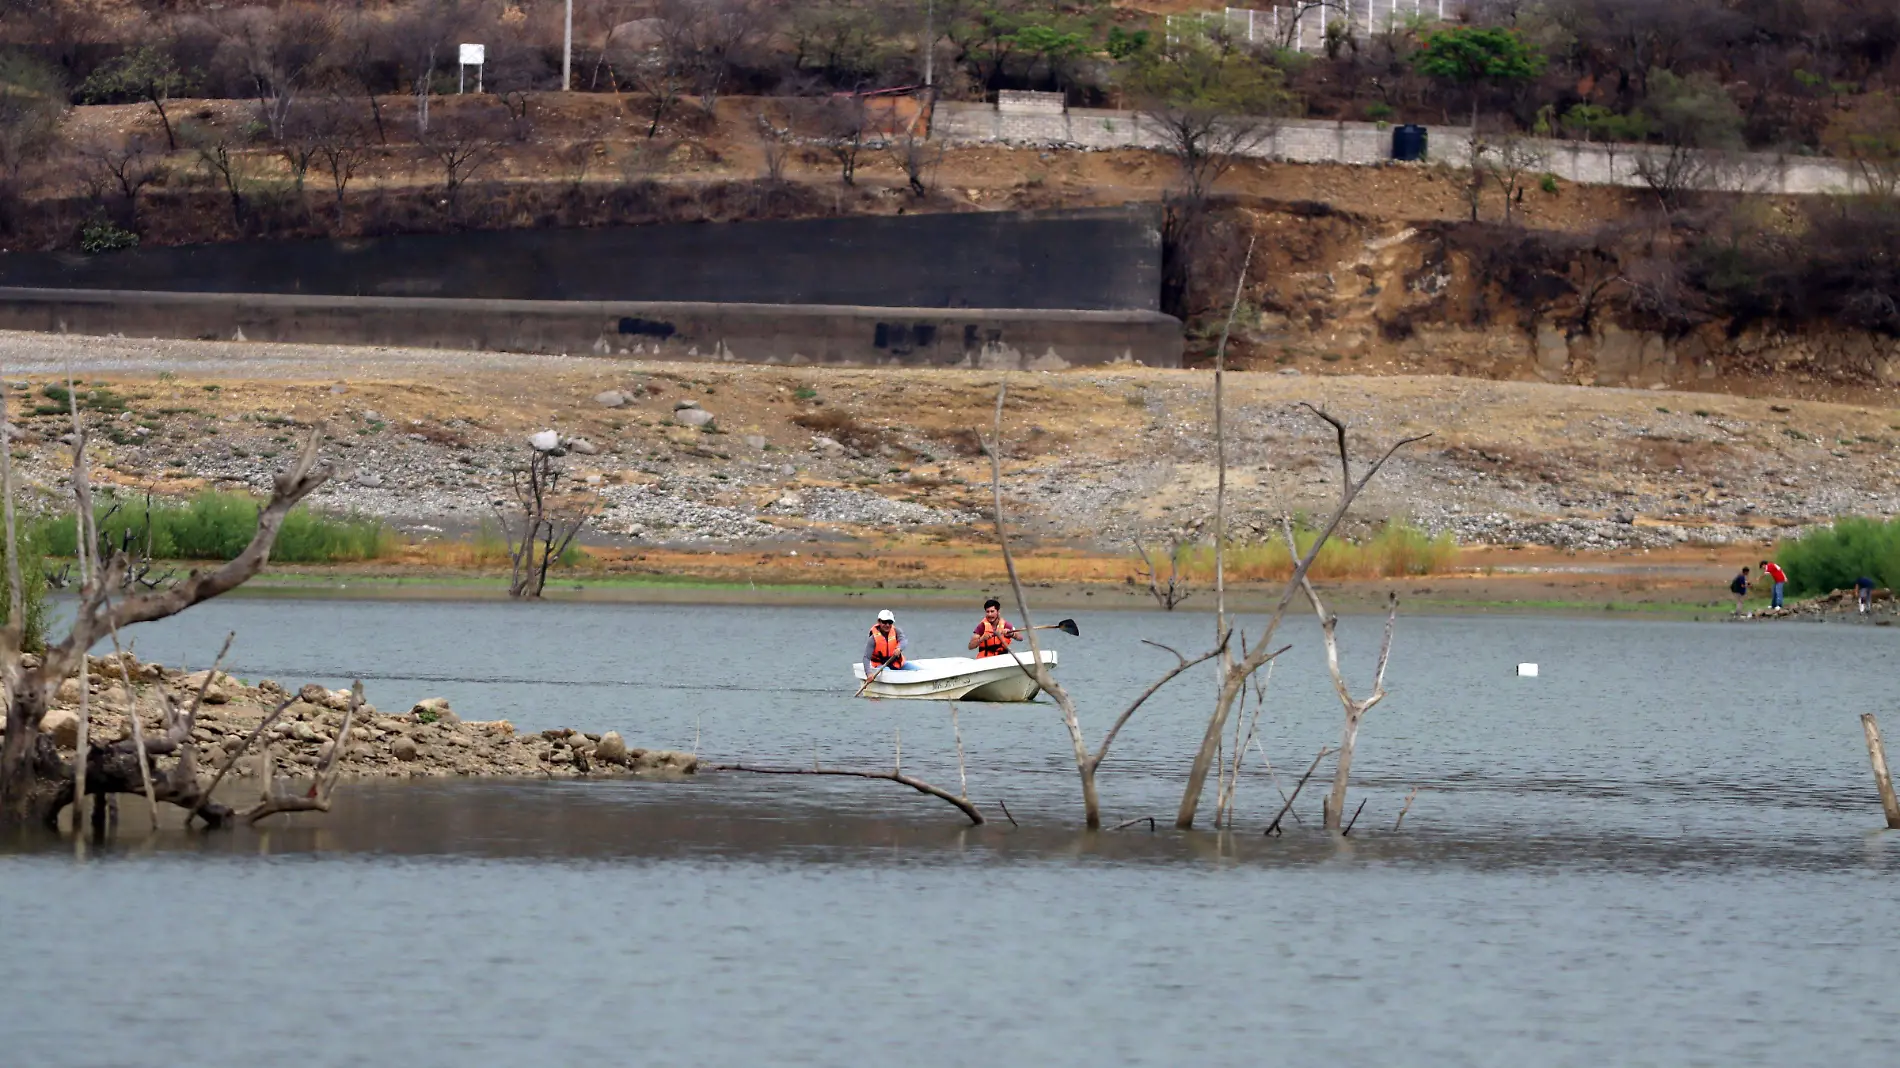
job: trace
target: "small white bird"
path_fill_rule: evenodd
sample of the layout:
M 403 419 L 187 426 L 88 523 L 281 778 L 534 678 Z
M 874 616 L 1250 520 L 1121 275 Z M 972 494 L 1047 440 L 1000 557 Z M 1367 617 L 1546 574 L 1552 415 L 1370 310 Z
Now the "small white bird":
M 552 430 L 544 430 L 530 436 L 528 440 L 532 448 L 540 452 L 552 452 L 560 446 L 560 438 L 557 432 Z

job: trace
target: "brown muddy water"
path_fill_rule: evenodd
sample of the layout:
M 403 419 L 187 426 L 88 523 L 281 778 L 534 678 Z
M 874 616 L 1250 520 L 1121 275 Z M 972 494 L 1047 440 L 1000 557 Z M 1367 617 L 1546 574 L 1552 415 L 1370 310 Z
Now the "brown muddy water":
M 1146 1064 L 1890 1065 L 1900 1038 L 1900 835 L 1882 833 L 1856 716 L 1893 709 L 1895 634 L 1866 628 L 1743 628 L 1671 623 L 1459 616 L 1400 620 L 1388 702 L 1369 714 L 1354 782 L 1367 808 L 1350 840 L 1319 836 L 1315 792 L 1284 839 L 1259 835 L 1281 801 L 1257 753 L 1243 775 L 1237 833 L 1083 833 L 1065 736 L 1051 706 L 959 706 L 972 793 L 995 822 L 969 829 L 951 808 L 886 783 L 706 775 L 688 782 L 362 784 L 331 815 L 266 831 L 111 842 L 77 860 L 70 842 L 31 840 L 1 848 L 0 1046 L 7 1064 L 111 1065 L 147 1062 L 157 1041 L 187 1064 L 860 1063 L 876 1060 L 971 1066 Z M 261 601 L 219 603 L 138 633 L 140 657 L 201 665 L 227 629 L 238 629 L 234 674 L 337 685 L 359 674 L 383 708 L 442 694 L 467 716 L 621 731 L 635 745 L 699 748 L 709 760 L 885 765 L 901 728 L 906 769 L 948 785 L 958 777 L 945 706 L 851 701 L 845 680 L 870 612 L 838 609 Z M 1168 663 L 1138 638 L 1205 645 L 1209 617 L 1101 611 L 1057 647 L 1093 738 L 1124 696 Z M 1208 675 L 1183 680 L 1130 725 L 1101 775 L 1110 821 L 1170 812 L 1212 689 Z M 1261 741 L 1284 785 L 1336 734 L 1338 718 L 1309 618 L 1300 618 L 1262 719 Z M 920 656 L 960 649 L 973 614 L 907 611 L 899 616 Z M 1341 626 L 1351 668 L 1365 673 L 1380 621 L 1355 616 Z M 1391 822 L 1412 786 L 1424 787 L 1399 833 Z M 1518 661 L 1539 662 L 1540 678 L 1513 677 Z

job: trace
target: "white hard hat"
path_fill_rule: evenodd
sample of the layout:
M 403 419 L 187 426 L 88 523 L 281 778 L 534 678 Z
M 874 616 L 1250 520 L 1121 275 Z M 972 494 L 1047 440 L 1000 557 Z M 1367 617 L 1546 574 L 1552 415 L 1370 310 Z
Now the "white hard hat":
M 878 612 L 877 620 L 881 622 L 894 622 L 894 615 L 889 609 Z

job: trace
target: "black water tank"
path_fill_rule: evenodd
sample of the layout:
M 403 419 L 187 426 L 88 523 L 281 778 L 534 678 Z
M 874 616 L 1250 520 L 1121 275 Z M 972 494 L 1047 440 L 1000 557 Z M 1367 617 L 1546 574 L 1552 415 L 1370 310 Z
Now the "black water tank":
M 1428 137 L 1427 130 L 1424 126 L 1413 124 L 1404 124 L 1393 128 L 1392 159 L 1402 161 L 1420 161 L 1426 158 L 1428 146 Z

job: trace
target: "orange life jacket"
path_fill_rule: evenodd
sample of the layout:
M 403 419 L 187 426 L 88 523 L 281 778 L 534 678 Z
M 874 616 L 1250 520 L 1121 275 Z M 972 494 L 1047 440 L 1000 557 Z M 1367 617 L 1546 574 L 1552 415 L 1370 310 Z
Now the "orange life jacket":
M 1006 633 L 1008 625 L 1006 621 L 1000 619 L 996 625 L 992 625 L 986 620 L 981 623 L 982 633 L 979 637 L 977 653 L 979 658 L 1004 654 L 1008 652 L 1011 640 Z
M 872 660 L 873 664 L 894 667 L 902 667 L 903 661 L 896 629 L 894 625 L 888 634 L 882 632 L 876 627 L 872 628 L 870 634 L 874 644 Z

